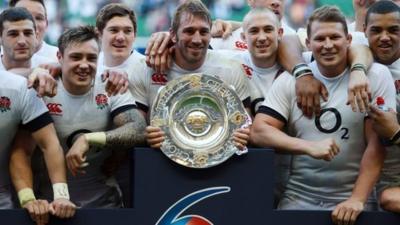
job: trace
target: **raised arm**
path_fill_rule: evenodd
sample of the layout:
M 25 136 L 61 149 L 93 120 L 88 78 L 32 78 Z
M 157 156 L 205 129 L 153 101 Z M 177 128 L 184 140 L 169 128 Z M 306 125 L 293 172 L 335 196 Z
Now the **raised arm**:
M 318 80 L 314 78 L 311 69 L 307 65 L 305 61 L 302 56 L 302 46 L 297 35 L 284 35 L 279 45 L 278 52 L 278 59 L 280 63 L 284 68 L 287 71 L 296 77 L 296 86 L 297 104 L 298 106 L 306 116 L 310 118 L 314 114 L 319 115 L 320 111 L 320 96 L 326 101 L 328 97 L 328 93 L 324 85 Z
M 364 45 L 355 44 L 350 47 L 348 54 L 348 63 L 351 69 L 350 78 L 348 88 L 348 96 L 347 105 L 351 105 L 353 112 L 357 111 L 357 107 L 360 112 L 367 112 L 369 108 L 369 103 L 371 99 L 371 92 L 370 88 L 369 81 L 366 75 L 367 71 L 373 62 L 373 57 L 371 52 L 368 47 Z

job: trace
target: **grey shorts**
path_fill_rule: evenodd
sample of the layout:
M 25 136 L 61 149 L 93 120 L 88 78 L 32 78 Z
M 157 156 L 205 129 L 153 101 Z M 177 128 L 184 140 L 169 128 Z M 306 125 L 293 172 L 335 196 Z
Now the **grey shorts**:
M 340 203 L 345 200 L 330 201 L 316 199 L 302 198 L 292 194 L 289 194 L 285 193 L 282 198 L 278 205 L 278 209 L 283 210 L 332 210 Z M 375 211 L 379 208 L 376 202 L 367 202 L 364 209 L 366 211 Z

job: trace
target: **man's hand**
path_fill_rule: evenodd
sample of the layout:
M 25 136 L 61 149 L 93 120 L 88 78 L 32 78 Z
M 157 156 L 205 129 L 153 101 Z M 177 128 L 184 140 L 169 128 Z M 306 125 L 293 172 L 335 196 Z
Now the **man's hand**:
M 79 173 L 84 173 L 86 172 L 81 169 L 86 166 L 87 166 L 87 162 L 85 166 L 86 157 L 85 154 L 89 149 L 89 144 L 84 135 L 81 135 L 74 143 L 72 146 L 69 150 L 66 156 L 67 166 L 73 176 L 75 176 Z
M 383 138 L 387 139 L 391 139 L 396 132 L 400 129 L 400 126 L 397 119 L 397 113 L 392 109 L 388 112 L 383 111 L 373 105 L 370 105 L 370 112 L 368 112 L 369 117 L 372 119 L 373 123 L 373 128 L 378 135 Z
M 316 141 L 310 142 L 310 146 L 306 151 L 307 154 L 316 159 L 322 159 L 326 161 L 331 161 L 340 151 L 340 150 L 333 138 L 329 138 L 321 141 Z
M 148 42 L 145 53 L 146 57 L 146 62 L 147 66 L 151 67 L 155 72 L 160 73 L 165 73 L 170 67 L 172 63 L 172 59 L 170 55 L 171 55 L 174 49 L 169 47 L 172 43 L 171 38 L 169 32 L 158 32 L 152 34 Z
M 49 71 L 50 75 L 55 78 L 56 78 L 60 77 L 62 73 L 61 66 L 59 63 L 49 63 L 47 64 L 40 64 L 39 67 L 44 69 L 48 71 Z
M 357 112 L 357 105 L 360 112 L 365 112 L 369 110 L 369 103 L 371 100 L 371 92 L 368 79 L 364 73 L 364 72 L 359 70 L 355 70 L 351 72 L 349 81 L 348 92 L 348 100 L 346 104 L 351 106 L 353 112 Z
M 57 83 L 55 79 L 51 76 L 48 70 L 40 68 L 35 68 L 32 72 L 28 77 L 28 88 L 32 88 L 33 87 L 37 92 L 39 97 L 47 96 L 52 97 L 56 95 L 57 93 Z
M 239 128 L 241 129 L 237 129 L 233 134 L 233 140 L 235 145 L 239 150 L 243 150 L 247 146 L 250 136 L 250 128 Z
M 162 144 L 162 143 L 165 139 L 165 134 L 159 127 L 147 126 L 145 130 L 145 135 L 147 142 L 150 146 L 152 148 L 160 148 Z
M 362 201 L 355 199 L 351 198 L 337 205 L 333 212 L 332 213 L 332 219 L 335 224 L 342 225 L 353 225 L 355 222 L 359 214 L 363 211 L 364 207 L 364 203 Z
M 49 209 L 49 211 L 51 214 L 60 218 L 70 218 L 74 216 L 76 208 L 75 204 L 68 200 L 67 199 L 59 198 L 60 199 L 56 199 L 50 204 Z
M 211 31 L 211 36 L 214 38 L 221 38 L 225 39 L 232 35 L 233 29 L 232 25 L 229 21 L 225 21 L 220 19 L 216 19 L 213 23 Z
M 26 209 L 30 215 L 31 219 L 35 221 L 37 225 L 44 225 L 48 223 L 49 221 L 49 203 L 45 200 L 33 200 L 28 202 L 22 207 Z
M 316 79 L 311 75 L 307 75 L 296 79 L 296 86 L 297 106 L 301 109 L 303 113 L 306 117 L 311 118 L 314 112 L 316 116 L 320 115 L 320 95 L 326 102 L 328 98 L 328 92 L 326 88 L 320 81 Z
M 128 74 L 125 71 L 117 69 L 107 69 L 109 70 L 105 70 L 101 76 L 102 81 L 107 83 L 106 84 L 105 91 L 106 91 L 108 96 L 114 96 L 118 94 L 122 94 L 126 92 L 128 90 L 129 84 Z

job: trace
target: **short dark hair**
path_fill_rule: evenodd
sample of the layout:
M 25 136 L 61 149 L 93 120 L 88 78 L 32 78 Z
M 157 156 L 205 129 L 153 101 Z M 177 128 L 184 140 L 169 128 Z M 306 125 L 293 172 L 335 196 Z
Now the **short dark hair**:
M 45 15 L 47 18 L 47 13 L 46 9 L 47 10 L 45 5 L 44 0 L 28 0 L 31 1 L 40 3 L 44 8 L 45 10 Z M 15 7 L 18 2 L 22 0 L 10 0 L 9 3 L 9 7 Z
M 396 12 L 400 14 L 400 7 L 395 3 L 394 2 L 385 0 L 386 1 L 378 1 L 371 5 L 367 11 L 365 19 L 365 26 L 367 26 L 371 14 L 384 14 Z
M 321 22 L 334 22 L 341 23 L 343 26 L 344 32 L 347 36 L 348 32 L 348 29 L 345 17 L 341 11 L 340 10 L 340 9 L 335 6 L 331 6 L 327 5 L 328 6 L 323 6 L 315 10 L 309 18 L 308 20 L 307 27 L 307 36 L 310 37 L 311 31 L 311 27 L 312 23 L 316 21 Z
M 121 17 L 128 16 L 133 25 L 135 35 L 136 35 L 137 29 L 137 24 L 136 17 L 134 11 L 130 9 L 130 8 L 123 4 L 117 3 L 112 3 L 105 5 L 98 13 L 98 14 L 96 18 L 96 27 L 101 34 L 103 30 L 106 26 L 107 22 L 113 18 L 114 17 Z
M 28 20 L 32 21 L 34 30 L 36 31 L 36 27 L 35 22 L 32 15 L 31 14 L 26 8 L 20 7 L 12 7 L 14 8 L 9 8 L 4 10 L 0 15 L 0 34 L 2 34 L 4 29 L 4 22 L 8 22 L 7 21 L 11 22 L 15 22 L 23 20 Z
M 58 42 L 58 47 L 61 54 L 63 54 L 66 48 L 70 45 L 74 43 L 81 43 L 94 39 L 98 44 L 98 36 L 93 26 L 81 26 L 77 27 L 71 28 L 63 32 L 63 34 L 59 37 Z
M 183 13 L 188 13 L 195 16 L 199 16 L 203 18 L 209 23 L 211 28 L 212 22 L 211 17 L 209 11 L 205 5 L 199 0 L 188 0 L 178 6 L 172 20 L 171 28 L 173 32 L 177 33 L 180 23 L 181 18 Z

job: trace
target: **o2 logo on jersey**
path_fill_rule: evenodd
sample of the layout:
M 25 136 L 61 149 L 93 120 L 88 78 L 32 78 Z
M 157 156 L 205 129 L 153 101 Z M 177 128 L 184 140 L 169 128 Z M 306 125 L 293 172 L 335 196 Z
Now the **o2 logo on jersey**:
M 341 127 L 340 132 L 342 132 L 341 139 L 347 140 L 350 138 L 349 133 L 349 129 L 345 127 L 342 127 L 342 118 L 340 113 L 337 109 L 333 108 L 325 108 L 327 109 L 322 109 L 319 116 L 315 117 L 315 125 L 319 131 L 323 133 L 330 134 L 336 132 Z
M 6 112 L 10 110 L 11 110 L 11 100 L 7 97 L 4 96 L 0 97 L 0 112 Z
M 161 217 L 155 225 L 214 225 L 209 220 L 201 216 L 197 215 L 188 215 L 179 217 L 185 210 L 202 200 L 206 199 L 219 194 L 230 192 L 230 187 L 213 187 L 211 188 L 203 189 L 190 194 L 184 197 L 178 201 L 167 210 Z
M 102 94 L 98 94 L 95 98 L 95 99 L 97 106 L 98 109 L 103 109 L 107 107 L 108 105 L 108 97 L 106 95 Z

